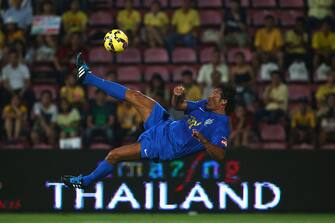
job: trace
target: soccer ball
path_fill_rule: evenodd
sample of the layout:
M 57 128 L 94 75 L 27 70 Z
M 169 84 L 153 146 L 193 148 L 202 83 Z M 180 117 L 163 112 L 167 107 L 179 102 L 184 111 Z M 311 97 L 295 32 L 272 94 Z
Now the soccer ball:
M 104 46 L 107 51 L 116 53 L 120 53 L 124 51 L 127 48 L 128 44 L 128 38 L 126 34 L 122 31 L 118 29 L 113 29 L 113 30 L 107 33 L 106 34 L 104 38 Z

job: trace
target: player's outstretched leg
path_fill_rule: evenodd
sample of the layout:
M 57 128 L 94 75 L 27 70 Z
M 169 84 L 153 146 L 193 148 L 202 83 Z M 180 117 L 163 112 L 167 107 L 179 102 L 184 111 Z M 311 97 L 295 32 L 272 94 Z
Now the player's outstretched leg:
M 84 176 L 81 175 L 77 176 L 72 176 L 66 175 L 61 178 L 62 182 L 66 185 L 71 188 L 78 188 L 82 189 L 87 187 L 93 183 L 98 181 L 102 179 L 108 175 L 113 171 L 114 167 L 118 162 L 123 161 L 139 160 L 141 152 L 141 147 L 139 143 L 127 145 L 111 150 L 103 161 L 99 163 L 96 169 L 88 175 Z
M 88 65 L 84 61 L 80 52 L 76 59 L 76 65 L 78 70 L 77 77 L 76 75 L 77 80 L 85 84 L 92 85 L 104 91 L 108 95 L 122 101 L 125 100 L 133 105 L 137 110 L 140 114 L 144 122 L 149 116 L 156 102 L 152 99 L 142 94 L 141 92 L 129 89 L 124 86 L 117 83 L 100 78 L 93 74 L 89 69 Z

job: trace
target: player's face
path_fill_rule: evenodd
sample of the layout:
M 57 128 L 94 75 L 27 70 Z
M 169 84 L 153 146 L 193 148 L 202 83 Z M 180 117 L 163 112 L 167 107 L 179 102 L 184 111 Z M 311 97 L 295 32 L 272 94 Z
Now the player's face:
M 221 96 L 221 90 L 217 88 L 218 89 L 214 89 L 211 94 L 208 98 L 208 102 L 206 107 L 207 109 L 212 111 L 216 110 L 220 110 L 222 107 L 223 100 Z

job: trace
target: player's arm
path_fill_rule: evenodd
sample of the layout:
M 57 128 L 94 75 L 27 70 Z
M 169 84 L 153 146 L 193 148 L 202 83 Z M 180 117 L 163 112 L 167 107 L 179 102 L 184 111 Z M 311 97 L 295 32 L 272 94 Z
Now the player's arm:
M 184 87 L 180 86 L 178 86 L 173 89 L 173 93 L 171 103 L 172 107 L 177 110 L 185 111 L 187 108 L 187 102 L 185 100 L 185 95 L 184 91 L 185 91 Z
M 193 128 L 192 135 L 192 136 L 196 138 L 205 148 L 207 152 L 210 156 L 216 160 L 221 161 L 224 159 L 225 151 L 225 150 L 218 146 L 213 144 L 205 137 L 198 131 L 194 129 Z

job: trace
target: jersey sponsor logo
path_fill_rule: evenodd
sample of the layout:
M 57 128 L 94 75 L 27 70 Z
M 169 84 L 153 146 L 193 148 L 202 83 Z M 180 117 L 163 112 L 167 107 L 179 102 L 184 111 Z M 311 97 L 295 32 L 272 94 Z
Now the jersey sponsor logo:
M 210 124 L 214 123 L 214 119 L 210 119 L 210 118 L 206 120 L 204 124 L 204 126 L 210 125 Z
M 228 143 L 227 141 L 227 138 L 226 137 L 222 137 L 221 144 L 225 146 L 226 148 Z
M 189 129 L 191 129 L 193 127 L 200 126 L 198 125 L 202 124 L 202 122 L 198 122 L 194 116 L 190 116 L 190 117 L 187 122 L 188 124 Z

